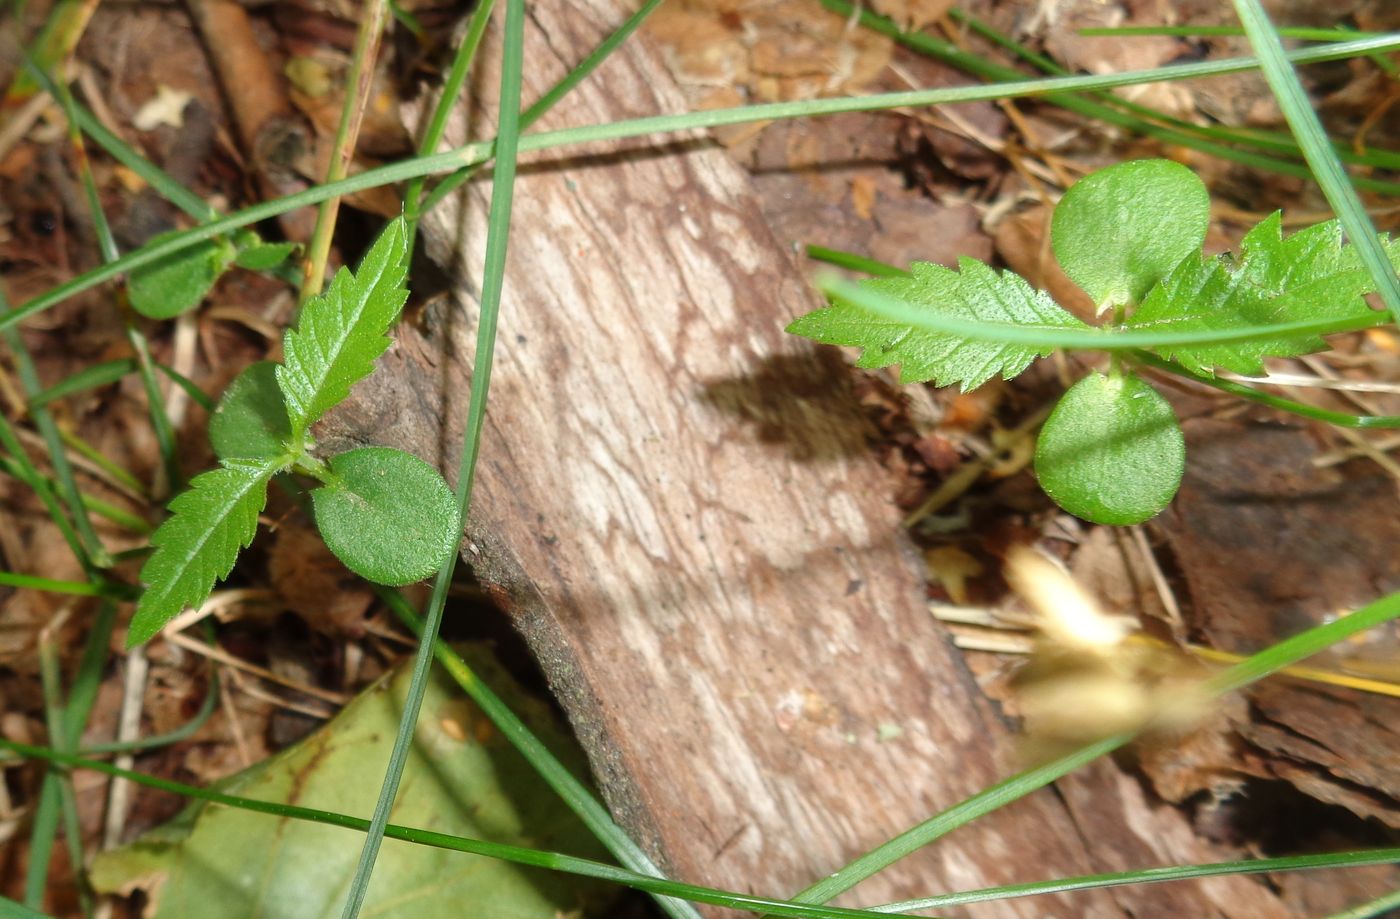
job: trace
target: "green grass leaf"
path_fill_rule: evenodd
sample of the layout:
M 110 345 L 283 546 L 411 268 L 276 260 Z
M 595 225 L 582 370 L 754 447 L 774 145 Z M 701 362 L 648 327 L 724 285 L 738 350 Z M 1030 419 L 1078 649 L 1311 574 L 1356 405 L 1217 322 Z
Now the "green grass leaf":
M 415 582 L 436 571 L 462 537 L 462 523 L 454 496 L 437 470 L 417 457 L 391 448 L 373 447 L 347 451 L 328 460 L 332 480 L 312 492 L 315 519 L 328 548 L 351 570 L 376 583 L 394 586 Z
M 280 467 L 276 462 L 234 460 L 194 478 L 187 489 L 169 504 L 171 514 L 150 539 L 155 551 L 142 568 L 141 579 L 147 586 L 139 601 L 127 635 L 127 648 L 146 642 L 187 606 L 197 606 L 207 598 L 216 580 L 227 577 L 239 552 L 251 542 L 265 500 L 268 480 Z
M 336 275 L 327 291 L 306 301 L 296 328 L 287 332 L 284 341 L 284 362 L 275 372 L 286 403 L 294 437 L 298 438 L 315 420 L 347 396 L 352 385 L 372 373 L 373 363 L 391 343 L 387 333 L 406 301 L 406 236 L 403 218 L 391 221 L 365 256 L 358 271 L 353 275 L 343 267 Z
M 1272 214 L 1245 235 L 1237 261 L 1222 257 L 1189 257 L 1155 288 L 1127 321 L 1128 328 L 1205 332 L 1309 320 L 1339 320 L 1373 314 L 1362 297 L 1376 289 L 1373 280 L 1354 247 L 1344 243 L 1339 221 L 1328 221 L 1283 237 L 1280 214 Z M 1218 367 L 1248 375 L 1262 373 L 1264 356 L 1290 357 L 1326 349 L 1326 343 L 1320 336 L 1306 334 L 1214 344 L 1157 348 L 1158 352 L 1197 372 L 1208 372 Z M 1392 260 L 1400 263 L 1400 244 L 1382 240 Z
M 868 369 L 899 364 L 901 382 L 936 381 L 938 385 L 960 384 L 964 392 L 973 389 L 999 374 L 1009 380 L 1024 370 L 1036 357 L 1048 355 L 1054 346 L 980 340 L 911 326 L 838 299 L 829 306 L 794 320 L 786 330 L 823 343 L 863 348 L 857 366 Z M 1015 323 L 1025 327 L 1083 329 L 1086 325 L 1013 273 L 999 273 L 972 258 L 962 258 L 956 271 L 931 263 L 915 262 L 910 268 L 911 276 L 864 280 L 860 286 L 927 308 L 931 312 L 962 319 Z
M 1064 509 L 1090 522 L 1119 525 L 1139 524 L 1161 512 L 1176 494 L 1184 471 L 1185 449 L 1183 435 L 1169 402 L 1148 384 L 1130 373 L 1115 377 L 1094 373 L 1078 382 L 1066 392 L 1043 426 L 1036 446 L 1035 467 L 1042 488 Z
M 1100 309 L 1140 303 L 1152 287 L 1189 255 L 1201 249 L 1209 224 L 1210 196 L 1201 180 L 1187 168 L 1173 161 L 1157 159 L 1125 162 L 1088 175 L 1069 188 L 1053 212 L 1051 233 L 1053 253 L 1067 275 L 1087 292 Z
M 171 253 L 153 262 L 132 270 L 128 277 L 128 296 L 133 309 L 145 317 L 156 319 L 169 319 L 188 311 L 200 303 L 229 265 L 233 254 L 230 246 L 221 239 L 211 239 Z M 159 235 L 151 240 L 152 244 L 177 237 L 178 231 Z

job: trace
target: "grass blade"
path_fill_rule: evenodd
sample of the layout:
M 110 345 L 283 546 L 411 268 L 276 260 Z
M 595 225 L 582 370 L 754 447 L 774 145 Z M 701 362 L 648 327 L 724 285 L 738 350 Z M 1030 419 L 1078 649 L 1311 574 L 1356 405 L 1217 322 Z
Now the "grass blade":
M 818 287 L 830 297 L 849 302 L 878 315 L 907 325 L 983 341 L 997 341 L 1031 345 L 1047 345 L 1072 350 L 1119 351 L 1175 345 L 1200 345 L 1278 337 L 1295 334 L 1329 334 L 1379 326 L 1392 321 L 1382 312 L 1341 319 L 1310 320 L 1222 329 L 1174 332 L 1137 330 L 1110 331 L 1097 328 L 1071 329 L 1048 325 L 1023 325 L 999 321 L 966 319 L 932 312 L 904 299 L 833 277 L 818 280 Z
M 0 919 L 53 919 L 53 917 L 7 898 L 0 896 Z
M 1221 75 L 1255 69 L 1257 64 L 1253 58 L 1235 58 L 1099 76 L 1080 76 L 980 86 L 935 89 L 862 97 L 784 102 L 651 117 L 530 134 L 520 138 L 519 153 L 584 144 L 754 122 L 903 107 L 964 103 L 1098 90 L 1143 83 Z M 472 142 L 450 151 L 407 159 L 257 205 L 195 227 L 83 274 L 0 316 L 1 332 L 73 296 L 142 265 L 146 265 L 199 242 L 331 198 L 428 175 L 451 172 L 488 161 L 494 155 L 495 141 Z M 1350 41 L 1291 53 L 1288 58 L 1296 63 L 1330 61 L 1400 49 L 1400 36 Z
M 1394 891 L 1369 902 L 1334 914 L 1327 919 L 1368 919 L 1379 916 L 1387 915 L 1390 911 L 1400 907 L 1400 891 Z
M 523 64 L 524 0 L 507 0 L 504 32 L 496 154 L 480 302 L 480 312 L 470 386 L 470 398 L 455 496 L 459 519 L 467 520 L 491 375 L 512 208 L 519 133 L 519 110 Z M 457 558 L 457 546 L 454 542 L 435 579 L 398 732 L 366 839 L 342 914 L 342 919 L 356 919 L 363 902 L 408 755 L 425 691 L 447 594 Z
M 520 115 L 521 131 L 532 125 L 589 75 L 638 28 L 660 4 L 663 0 L 647 0 L 639 9 L 601 43 L 583 60 Z M 438 184 L 420 208 L 420 213 L 429 210 L 471 178 L 481 166 L 477 165 L 458 170 Z
M 434 651 L 439 663 L 531 764 L 541 777 L 617 859 L 625 867 L 642 874 L 664 879 L 665 875 L 613 819 L 605 806 L 539 740 L 494 692 L 480 681 L 467 663 L 448 645 L 437 639 L 434 643 Z M 378 594 L 411 630 L 421 637 L 422 621 L 398 591 L 380 588 Z M 670 897 L 658 897 L 658 906 L 675 919 L 699 919 L 699 914 L 687 902 Z
M 980 902 L 1054 893 L 1209 877 L 1390 864 L 1400 862 L 1400 847 L 1335 853 L 1253 859 L 1193 865 L 1171 866 L 1084 876 L 1051 881 L 1001 886 L 903 901 L 874 907 L 875 912 L 897 913 L 948 907 Z

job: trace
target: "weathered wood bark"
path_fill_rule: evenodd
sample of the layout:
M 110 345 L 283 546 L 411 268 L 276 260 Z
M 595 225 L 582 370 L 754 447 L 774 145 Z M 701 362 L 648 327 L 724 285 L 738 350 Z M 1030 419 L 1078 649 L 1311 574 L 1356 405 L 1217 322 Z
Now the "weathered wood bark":
M 783 896 L 798 890 L 881 841 L 1010 773 L 1006 732 L 922 603 L 920 566 L 904 543 L 882 474 L 866 454 L 862 419 L 845 388 L 840 361 L 783 334 L 784 322 L 815 304 L 793 261 L 772 238 L 751 196 L 747 176 L 719 150 L 694 142 L 530 159 L 519 180 L 495 381 L 465 555 L 482 579 L 501 593 L 567 708 L 612 809 L 670 871 L 689 881 Z M 476 308 L 472 278 L 481 263 L 487 188 L 480 183 L 467 193 L 464 212 L 444 207 L 423 225 L 428 254 L 459 272 L 451 301 L 406 324 L 379 374 L 321 431 L 325 441 L 394 443 L 455 469 Z M 864 903 L 1094 869 L 1095 857 L 1059 798 L 1045 791 L 969 826 L 858 889 Z M 618 119 L 682 108 L 663 68 L 634 41 L 566 101 L 545 127 Z M 614 0 L 545 0 L 531 9 L 526 98 L 536 96 L 623 16 Z M 1123 916 L 1116 893 L 1097 892 L 978 906 L 967 911 L 980 916 Z M 1173 905 L 1191 915 L 1271 915 L 1263 890 L 1243 880 L 1221 885 L 1264 906 L 1242 913 L 1189 889 Z

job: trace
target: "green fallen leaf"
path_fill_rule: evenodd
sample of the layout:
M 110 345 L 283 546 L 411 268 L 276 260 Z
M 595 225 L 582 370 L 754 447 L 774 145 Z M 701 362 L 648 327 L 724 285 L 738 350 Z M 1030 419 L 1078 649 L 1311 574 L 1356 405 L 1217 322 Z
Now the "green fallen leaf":
M 462 529 L 455 498 L 437 470 L 414 456 L 390 448 L 372 447 L 348 451 L 332 457 L 328 464 L 333 480 L 312 492 L 315 520 L 326 544 L 349 569 L 378 584 L 406 585 L 434 573 L 461 539 Z
M 1037 444 L 1034 464 L 1041 486 L 1054 501 L 1072 514 L 1095 523 L 1127 525 L 1143 522 L 1163 510 L 1177 492 L 1184 472 L 1185 449 L 1183 435 L 1170 404 L 1151 386 L 1132 374 L 1110 377 L 1095 372 L 1068 389 L 1042 428 Z
M 212 447 L 219 459 L 252 458 L 273 458 L 288 452 L 291 432 L 284 401 L 275 376 L 276 363 L 261 360 L 248 366 L 225 390 L 210 418 L 208 431 Z
M 1053 212 L 1051 233 L 1052 249 L 1064 272 L 1102 308 L 1140 303 L 1150 288 L 1191 253 L 1200 251 L 1209 225 L 1209 194 L 1201 180 L 1189 169 L 1171 160 L 1132 160 L 1090 174 L 1069 188 Z
M 92 884 L 101 892 L 146 891 L 152 919 L 288 919 L 339 914 L 364 837 L 351 830 L 195 802 L 176 819 L 124 847 L 97 855 L 91 870 Z M 436 668 L 427 690 L 412 749 L 392 818 L 395 823 L 496 842 L 558 851 L 598 859 L 606 858 L 599 845 L 482 713 Z M 593 882 L 452 851 L 386 839 L 362 915 L 446 919 L 468 916 L 495 919 L 549 919 L 580 914 L 609 895 L 609 889 Z M 322 729 L 295 746 L 218 784 L 223 793 L 365 816 L 373 810 L 409 683 L 410 669 L 405 668 L 362 693 Z M 525 695 L 485 653 L 468 648 L 464 652 L 472 666 L 564 761 L 578 772 L 585 771 L 581 754 L 541 701 Z

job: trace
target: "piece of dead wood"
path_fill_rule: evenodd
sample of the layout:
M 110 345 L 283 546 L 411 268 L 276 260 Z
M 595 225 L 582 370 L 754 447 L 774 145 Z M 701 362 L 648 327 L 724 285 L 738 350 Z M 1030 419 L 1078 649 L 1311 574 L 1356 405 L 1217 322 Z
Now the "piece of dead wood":
M 791 260 L 766 227 L 746 175 L 716 147 L 697 139 L 538 155 L 524 164 L 518 184 L 500 342 L 465 558 L 514 616 L 567 710 L 614 814 L 670 872 L 689 881 L 785 895 L 806 886 L 874 845 L 1014 771 L 1008 734 L 922 602 L 922 573 L 899 529 L 887 482 L 866 451 L 862 421 L 836 357 L 782 334 L 785 322 L 816 304 Z M 478 183 L 466 194 L 466 214 L 444 207 L 423 222 L 425 251 L 457 272 L 451 307 L 429 303 L 383 360 L 381 370 L 321 426 L 317 437 L 330 449 L 370 442 L 395 444 L 454 469 L 467 386 L 488 189 Z M 861 886 L 849 902 L 878 902 L 927 893 L 1094 870 L 1102 843 L 1051 794 L 1039 793 L 973 824 Z M 562 103 L 540 128 L 611 120 L 684 108 L 665 71 L 645 48 L 630 42 Z M 627 13 L 611 0 L 536 3 L 527 31 L 525 96 L 538 95 Z M 1116 892 L 1098 891 L 969 907 L 973 916 L 1124 916 Z M 1270 895 L 1250 880 L 1229 879 L 1248 911 L 1233 912 L 1183 886 L 1189 915 L 1273 915 Z M 1126 818 L 1113 801 L 1102 814 L 1089 802 L 1094 821 Z
M 1400 540 L 1394 481 L 1372 466 L 1315 468 L 1318 440 L 1305 425 L 1247 418 L 1233 421 L 1199 418 L 1186 421 L 1189 462 L 1180 496 L 1157 521 L 1189 590 L 1191 631 L 1206 636 L 1211 646 L 1238 654 L 1255 651 L 1400 587 L 1400 565 L 1393 548 Z M 1287 684 L 1253 690 L 1251 714 L 1232 729 L 1263 763 L 1232 763 L 1238 744 L 1217 746 L 1221 760 L 1200 766 L 1201 776 L 1228 773 L 1282 777 L 1309 795 L 1400 828 L 1400 740 L 1393 728 L 1400 720 L 1400 700 L 1353 691 Z M 1345 656 L 1335 656 L 1322 666 L 1345 666 Z

